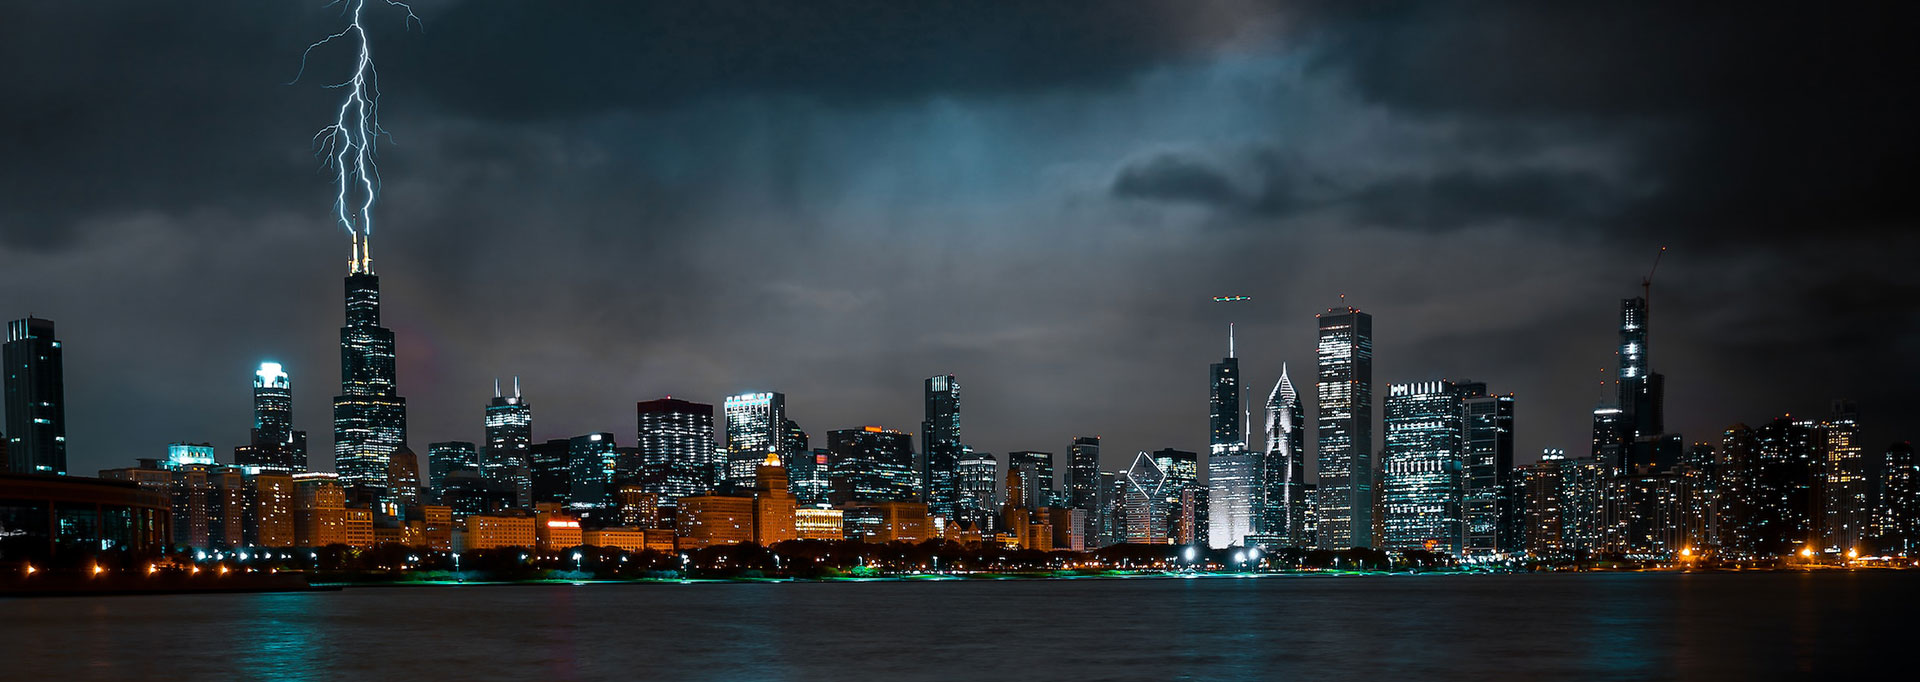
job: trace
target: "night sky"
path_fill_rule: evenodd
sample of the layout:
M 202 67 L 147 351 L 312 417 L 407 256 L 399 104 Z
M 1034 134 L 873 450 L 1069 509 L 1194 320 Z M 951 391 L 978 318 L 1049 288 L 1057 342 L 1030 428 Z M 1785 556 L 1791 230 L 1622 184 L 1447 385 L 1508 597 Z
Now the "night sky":
M 1065 450 L 1073 435 L 1101 434 L 1112 469 L 1143 448 L 1205 449 L 1207 373 L 1235 320 L 1245 374 L 1261 401 L 1287 362 L 1311 409 L 1314 313 L 1345 301 L 1375 315 L 1376 396 L 1391 382 L 1468 377 L 1517 395 L 1521 460 L 1547 447 L 1587 450 L 1589 410 L 1609 395 L 1619 299 L 1634 295 L 1661 245 L 1670 247 L 1654 282 L 1651 365 L 1668 376 L 1669 429 L 1714 442 L 1728 423 L 1823 412 L 1836 396 L 1858 400 L 1870 451 L 1920 434 L 1920 284 L 1916 284 L 1916 11 L 1913 3 L 1683 8 L 1694 3 L 1496 3 L 1038 2 L 421 2 L 422 32 L 379 3 L 368 6 L 387 128 L 373 246 L 416 451 L 437 440 L 477 440 L 493 379 L 521 376 L 540 440 L 607 430 L 632 443 L 635 401 L 669 395 L 708 402 L 751 389 L 786 392 L 791 416 L 823 447 L 826 431 L 874 423 L 918 432 L 923 377 L 955 372 L 963 385 L 963 440 L 980 451 Z M 301 83 L 289 86 L 304 46 L 343 25 L 322 2 L 114 2 L 11 2 L 0 14 L 6 104 L 0 110 L 0 315 L 53 318 L 65 347 L 71 471 L 84 474 L 160 455 L 169 440 L 212 441 L 225 461 L 248 434 L 252 368 L 266 358 L 286 363 L 317 466 L 331 469 L 330 398 L 337 393 L 347 235 L 329 220 L 330 176 L 311 155 L 308 138 L 331 119 L 345 54 L 322 51 Z

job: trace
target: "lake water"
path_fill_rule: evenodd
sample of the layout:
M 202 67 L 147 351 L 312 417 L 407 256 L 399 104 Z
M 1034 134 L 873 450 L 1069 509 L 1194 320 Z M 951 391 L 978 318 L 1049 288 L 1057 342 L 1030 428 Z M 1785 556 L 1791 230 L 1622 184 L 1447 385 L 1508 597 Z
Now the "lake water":
M 1249 578 L 821 583 L 484 586 L 350 589 L 331 593 L 144 596 L 0 600 L 0 679 L 313 679 L 1031 680 L 1446 679 L 1769 679 L 1902 670 L 1915 640 L 1920 573 L 1863 572 L 1807 574 L 1572 574 L 1492 576 L 1281 576 Z

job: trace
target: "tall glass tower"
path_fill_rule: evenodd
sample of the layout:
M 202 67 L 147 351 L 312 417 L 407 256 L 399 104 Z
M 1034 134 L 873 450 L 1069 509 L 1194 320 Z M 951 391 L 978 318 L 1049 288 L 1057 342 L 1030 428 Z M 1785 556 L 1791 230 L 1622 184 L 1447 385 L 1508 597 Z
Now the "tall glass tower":
M 1373 507 L 1372 332 L 1370 315 L 1351 307 L 1332 309 L 1317 315 L 1319 332 L 1317 349 L 1318 369 L 1317 397 L 1318 477 L 1316 520 L 1319 547 L 1334 549 L 1372 546 Z
M 292 400 L 289 376 L 280 363 L 262 362 L 256 372 L 253 381 L 254 427 L 250 430 L 250 445 L 236 449 L 236 465 L 296 473 L 306 472 L 308 468 L 305 432 L 292 430 Z
M 1484 383 L 1463 382 L 1459 385 L 1464 419 L 1463 446 L 1465 555 L 1487 558 L 1516 553 L 1522 550 L 1522 519 L 1519 513 L 1518 485 L 1514 467 L 1514 397 L 1511 393 L 1504 395 L 1489 395 Z
M 1261 485 L 1263 500 L 1259 530 L 1265 541 L 1280 547 L 1305 547 L 1308 542 L 1305 527 L 1308 510 L 1303 496 L 1305 480 L 1304 415 L 1299 397 L 1283 363 L 1283 373 L 1267 399 L 1266 446 Z
M 784 427 L 786 423 L 783 394 L 775 392 L 758 392 L 726 397 L 724 405 L 727 458 L 725 483 L 740 491 L 754 490 L 757 470 L 769 454 L 778 454 L 784 441 Z
M 1454 383 L 1443 381 L 1391 385 L 1385 408 L 1385 460 L 1383 470 L 1384 550 L 1425 550 L 1460 555 L 1464 540 L 1461 508 L 1464 488 L 1462 459 L 1463 431 L 1462 399 Z
M 386 502 L 390 488 L 389 473 L 392 453 L 406 444 L 406 402 L 396 392 L 394 332 L 380 325 L 379 279 L 364 261 L 356 257 L 353 270 L 345 280 L 346 325 L 341 330 L 341 394 L 334 399 L 335 464 L 341 485 L 373 499 Z
M 8 471 L 16 473 L 67 474 L 62 343 L 56 338 L 53 321 L 30 317 L 10 322 L 3 360 L 6 364 L 5 398 Z
M 712 490 L 716 483 L 711 465 L 715 446 L 714 409 L 712 405 L 667 397 L 637 403 L 637 445 L 643 490 L 677 502 L 678 498 L 703 494 Z
M 1235 352 L 1232 328 L 1230 324 L 1228 354 L 1219 362 L 1210 365 L 1209 413 L 1210 419 L 1209 454 L 1220 454 L 1246 451 L 1246 435 L 1242 428 L 1242 414 L 1240 406 L 1240 394 L 1239 364 Z
M 924 486 L 930 514 L 954 519 L 954 501 L 957 497 L 955 475 L 963 447 L 960 440 L 960 387 L 953 374 L 929 377 L 924 383 L 925 417 L 922 426 L 922 469 L 920 476 Z
M 523 506 L 532 504 L 531 453 L 532 442 L 531 407 L 522 397 L 519 381 L 514 377 L 512 396 L 503 395 L 497 378 L 494 385 L 494 394 L 484 412 L 485 445 L 479 468 L 485 478 L 512 486 L 516 495 L 516 503 Z

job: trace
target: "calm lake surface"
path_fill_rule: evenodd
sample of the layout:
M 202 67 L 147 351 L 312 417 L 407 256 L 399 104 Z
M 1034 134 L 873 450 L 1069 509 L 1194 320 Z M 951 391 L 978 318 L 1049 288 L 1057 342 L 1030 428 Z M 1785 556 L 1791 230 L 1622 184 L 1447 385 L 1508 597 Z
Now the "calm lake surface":
M 334 593 L 152 596 L 0 600 L 0 679 L 380 679 L 970 680 L 1517 679 L 1775 679 L 1900 670 L 1914 652 L 1920 573 L 1863 572 L 1807 574 L 1579 574 L 1490 576 L 1279 576 L 1256 578 L 824 583 L 486 586 L 350 589 Z

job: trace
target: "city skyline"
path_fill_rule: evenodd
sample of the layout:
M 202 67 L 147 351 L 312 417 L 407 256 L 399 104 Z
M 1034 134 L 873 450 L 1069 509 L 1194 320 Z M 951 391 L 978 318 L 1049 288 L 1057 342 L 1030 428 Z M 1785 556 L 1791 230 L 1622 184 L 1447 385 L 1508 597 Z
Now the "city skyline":
M 1896 253 L 1909 235 L 1873 230 L 1809 245 L 1761 246 L 1793 233 L 1773 221 L 1742 234 L 1723 227 L 1744 216 L 1690 175 L 1652 175 L 1659 201 L 1599 197 L 1647 226 L 1499 204 L 1462 218 L 1448 188 L 1497 192 L 1526 184 L 1430 185 L 1436 203 L 1356 215 L 1274 215 L 1260 192 L 1327 190 L 1288 185 L 1284 158 L 1208 142 L 1258 128 L 1232 115 L 1178 127 L 1096 114 L 1117 101 L 1190 121 L 1193 112 L 1157 104 L 1176 91 L 1216 103 L 1233 84 L 1261 84 L 1260 96 L 1229 109 L 1245 117 L 1284 115 L 1333 140 L 1353 131 L 1334 114 L 1379 102 L 1385 139 L 1424 142 L 1445 153 L 1485 152 L 1522 180 L 1609 173 L 1651 162 L 1648 139 L 1618 115 L 1552 90 L 1554 110 L 1523 115 L 1547 129 L 1578 110 L 1600 118 L 1597 134 L 1542 137 L 1534 147 L 1591 152 L 1541 175 L 1521 157 L 1422 128 L 1446 120 L 1479 131 L 1506 105 L 1486 92 L 1429 102 L 1363 70 L 1383 56 L 1341 42 L 1403 19 L 1309 12 L 1288 30 L 1255 3 L 1233 15 L 1235 29 L 1199 24 L 1177 49 L 1150 41 L 1151 21 L 1112 28 L 1141 51 L 1090 72 L 1048 73 L 1029 83 L 991 67 L 984 82 L 881 83 L 861 97 L 809 80 L 783 105 L 760 80 L 638 104 L 628 92 L 560 92 L 564 106 L 513 111 L 480 102 L 443 65 L 464 55 L 491 58 L 469 7 L 448 7 L 428 18 L 449 30 L 398 36 L 403 24 L 384 25 L 389 127 L 410 153 L 394 155 L 381 223 L 384 316 L 396 322 L 398 393 L 409 397 L 409 445 L 481 439 L 473 410 L 494 375 L 522 375 L 542 409 L 535 440 L 626 430 L 631 402 L 672 394 L 711 404 L 746 390 L 779 390 L 790 396 L 792 418 L 816 434 L 871 423 L 911 432 L 923 418 L 914 385 L 948 372 L 968 383 L 968 445 L 985 452 L 1063 451 L 1075 435 L 1102 434 L 1108 471 L 1139 450 L 1199 448 L 1196 366 L 1217 355 L 1218 324 L 1236 322 L 1246 385 L 1265 385 L 1283 365 L 1312 366 L 1310 317 L 1343 294 L 1378 319 L 1375 385 L 1473 376 L 1528 403 L 1515 446 L 1523 463 L 1547 446 L 1581 452 L 1592 406 L 1612 397 L 1614 302 L 1633 295 L 1660 244 L 1672 245 L 1656 283 L 1653 370 L 1667 374 L 1668 431 L 1707 440 L 1731 423 L 1784 413 L 1821 413 L 1833 397 L 1857 402 L 1866 449 L 1911 436 L 1916 400 L 1878 377 L 1911 374 L 1913 289 L 1870 253 Z M 192 14 L 149 19 L 284 27 L 247 35 L 208 68 L 233 76 L 185 85 L 226 124 L 196 155 L 130 143 L 128 159 L 182 161 L 171 175 L 207 179 L 178 191 L 154 176 L 122 180 L 96 203 L 64 202 L 66 191 L 14 194 L 34 182 L 7 183 L 7 301 L 14 314 L 56 320 L 66 343 L 71 471 L 98 471 L 179 441 L 214 442 L 224 460 L 249 437 L 248 371 L 262 361 L 280 361 L 293 378 L 294 429 L 312 433 L 313 465 L 328 469 L 327 386 L 338 325 L 338 242 L 301 146 L 321 91 L 282 87 L 308 29 L 336 19 L 312 7 L 233 17 Z M 723 124 L 761 130 L 698 168 L 694 178 L 735 177 L 731 184 L 676 187 L 655 171 L 685 157 L 634 120 L 695 137 Z M 1713 107 L 1661 90 L 1635 105 L 1675 117 L 1690 140 L 1723 146 L 1751 132 L 1703 127 Z M 834 146 L 858 120 L 893 123 L 909 156 L 873 166 Z M 1049 97 L 1095 124 L 1054 144 L 1018 149 L 1053 117 L 1032 103 Z M 904 208 L 832 202 L 864 194 L 881 166 L 899 172 Z M 1888 334 L 1810 324 L 1837 305 L 1885 316 Z M 114 178 L 72 150 L 32 147 L 18 166 L 69 168 Z M 94 38 L 60 9 L 36 9 L 40 29 L 84 50 Z M 1832 227 L 1858 227 L 1884 205 L 1870 184 L 1817 190 L 1863 200 Z M 1064 216 L 1045 243 L 984 227 L 1006 216 L 1022 227 L 1038 212 Z M 118 82 L 148 66 L 73 59 L 76 74 Z M 1295 73 L 1291 36 L 1347 69 Z M 578 191 L 516 182 L 513 169 L 587 179 Z M 631 253 L 652 276 L 637 279 L 580 254 Z M 576 199 L 585 211 L 493 211 L 489 193 L 552 209 Z M 1550 13 L 1524 19 L 1546 34 L 1577 33 L 1575 16 Z M 1299 163 L 1328 162 L 1334 149 L 1274 142 Z M 1439 156 L 1398 156 L 1375 149 L 1376 158 L 1459 174 Z M 765 105 L 802 121 L 753 123 L 739 115 Z M 123 97 L 159 105 L 176 93 L 134 86 Z M 1391 180 L 1328 166 L 1363 187 L 1394 188 Z M 1017 188 L 977 176 L 1012 169 L 1033 182 Z M 784 353 L 750 353 L 741 342 L 785 338 Z M 1610 227 L 1604 240 L 1532 227 Z M 1301 111 L 1283 103 L 1292 94 L 1314 95 L 1326 110 Z M 1254 296 L 1228 310 L 1204 302 L 1223 291 Z M 638 152 L 628 165 L 595 161 L 596 149 Z M 1735 187 L 1766 190 L 1779 179 L 1737 174 Z M 1308 253 L 1364 253 L 1334 269 Z M 81 113 L 122 106 L 120 99 L 70 102 Z M 1085 27 L 1064 15 L 1042 18 L 1068 36 Z M 600 18 L 629 29 L 652 9 Z M 848 255 L 849 244 L 896 256 L 890 262 Z M 1228 50 L 1240 30 L 1265 53 Z M 988 206 L 957 220 L 928 210 Z M 1690 223 L 1657 210 L 1729 217 Z M 718 248 L 751 235 L 768 249 Z M 507 179 L 463 171 L 503 163 Z M 54 97 L 42 81 L 28 82 L 25 97 Z M 640 194 L 616 192 L 610 178 L 639 183 Z M 733 153 L 764 172 L 737 175 Z M 1680 84 L 1719 73 L 1661 74 Z M 1654 14 L 1653 26 L 1679 25 L 1685 17 Z M 87 131 L 105 141 L 122 134 L 109 125 Z M 969 136 L 963 120 L 997 121 Z M 1603 76 L 1636 73 L 1616 59 Z

